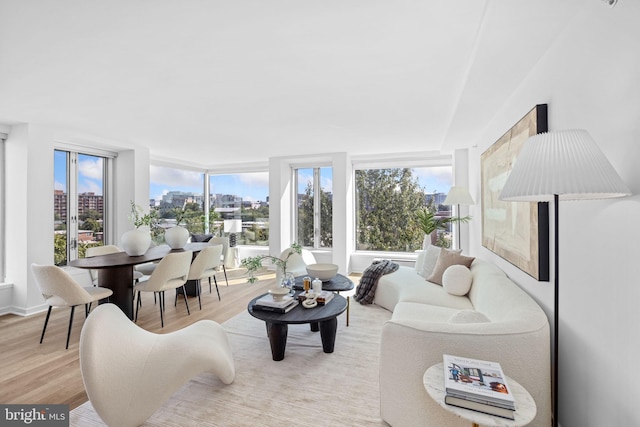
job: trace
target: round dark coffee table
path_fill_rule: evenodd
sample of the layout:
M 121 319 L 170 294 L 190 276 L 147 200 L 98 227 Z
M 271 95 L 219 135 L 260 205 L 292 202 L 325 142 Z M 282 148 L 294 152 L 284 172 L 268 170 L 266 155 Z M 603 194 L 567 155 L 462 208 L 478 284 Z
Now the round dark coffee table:
M 354 287 L 354 283 L 348 277 L 341 274 L 337 274 L 334 278 L 328 281 L 322 282 L 322 289 L 325 290 L 335 292 L 339 292 L 352 290 Z M 295 278 L 294 290 L 303 290 L 303 278 L 306 276 L 299 276 Z M 309 276 L 313 281 L 313 277 Z
M 327 291 L 336 292 L 341 292 L 348 291 L 354 289 L 354 285 L 353 281 L 346 276 L 340 274 L 336 274 L 334 278 L 328 281 L 323 281 L 322 285 L 322 289 Z M 295 283 L 293 287 L 294 290 L 303 290 L 303 280 L 305 276 L 299 276 L 295 278 Z M 347 295 L 347 305 L 346 326 L 349 327 L 349 317 L 350 299 Z M 309 276 L 312 280 L 315 278 Z
M 325 305 L 312 308 L 305 308 L 300 304 L 287 313 L 282 314 L 263 310 L 254 310 L 254 305 L 257 299 L 261 298 L 264 294 L 252 299 L 247 307 L 249 314 L 258 319 L 265 321 L 269 340 L 274 361 L 279 361 L 284 359 L 288 329 L 288 324 L 310 324 L 312 331 L 320 331 L 323 349 L 324 353 L 332 353 L 334 349 L 337 326 L 337 317 L 347 309 L 347 301 L 342 296 L 336 295 Z

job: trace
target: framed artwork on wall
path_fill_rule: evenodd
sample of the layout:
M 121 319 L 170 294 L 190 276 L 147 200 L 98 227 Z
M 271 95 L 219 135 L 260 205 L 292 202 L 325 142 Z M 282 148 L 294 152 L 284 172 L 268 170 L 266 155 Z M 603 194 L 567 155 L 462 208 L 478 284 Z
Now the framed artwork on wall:
M 525 142 L 530 136 L 548 131 L 547 104 L 539 104 L 530 111 L 481 155 L 481 195 L 482 217 L 482 245 L 541 282 L 549 280 L 549 214 L 547 202 L 509 202 L 500 200 L 499 196 L 513 166 Z

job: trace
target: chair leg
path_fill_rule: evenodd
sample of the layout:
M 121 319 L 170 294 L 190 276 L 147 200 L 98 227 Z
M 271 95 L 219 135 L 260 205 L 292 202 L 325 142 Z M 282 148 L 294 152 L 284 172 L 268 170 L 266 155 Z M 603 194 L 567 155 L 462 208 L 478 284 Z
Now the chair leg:
M 212 292 L 211 277 L 211 275 L 208 279 L 210 291 L 210 295 Z
M 216 289 L 219 300 L 219 301 L 221 300 L 218 286 L 217 281 L 217 280 L 214 275 L 213 277 L 215 284 Z
M 199 279 L 197 283 L 196 288 L 198 299 L 200 311 L 202 309 L 201 304 L 201 280 Z
M 85 304 L 85 319 L 87 318 L 89 314 L 91 309 L 92 303 L 87 303 L 89 304 Z
M 227 274 L 226 272 L 226 268 L 224 264 L 222 264 L 224 274 L 225 278 L 225 279 L 227 286 L 229 285 L 228 282 Z
M 67 339 L 66 344 L 66 349 L 68 349 L 71 331 L 72 329 L 73 320 L 75 308 L 75 306 L 72 306 L 71 309 L 70 318 L 69 322 Z
M 49 306 L 48 309 L 44 324 L 44 325 L 41 336 L 40 343 L 40 345 L 43 341 L 44 336 L 49 319 L 52 310 L 52 306 Z
M 185 302 L 188 313 L 190 316 L 190 309 L 189 311 L 188 301 L 187 299 L 185 286 L 183 285 L 182 287 L 183 291 L 183 295 Z
M 160 303 L 159 306 L 160 310 L 161 322 L 161 326 L 163 329 L 164 325 L 163 313 L 164 309 L 164 301 L 163 292 L 161 292 L 158 298 Z

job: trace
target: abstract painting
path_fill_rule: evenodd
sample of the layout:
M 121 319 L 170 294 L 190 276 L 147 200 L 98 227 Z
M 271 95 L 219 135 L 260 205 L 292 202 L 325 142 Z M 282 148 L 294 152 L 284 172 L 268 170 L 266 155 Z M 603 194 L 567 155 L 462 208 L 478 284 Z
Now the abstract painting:
M 481 155 L 482 245 L 540 281 L 549 281 L 549 214 L 547 202 L 509 202 L 500 200 L 499 196 L 513 166 L 525 142 L 530 136 L 547 131 L 547 104 L 539 104 L 530 111 Z

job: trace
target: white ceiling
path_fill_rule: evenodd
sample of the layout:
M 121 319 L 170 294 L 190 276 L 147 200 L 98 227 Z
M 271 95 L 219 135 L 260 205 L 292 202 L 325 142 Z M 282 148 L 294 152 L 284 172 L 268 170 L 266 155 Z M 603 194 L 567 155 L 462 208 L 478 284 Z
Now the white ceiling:
M 150 147 L 152 157 L 205 167 L 242 162 L 264 162 L 268 157 L 346 151 L 356 155 L 450 149 L 470 146 L 580 8 L 580 0 L 450 0 L 444 1 L 416 0 L 247 0 L 231 1 L 209 0 L 0 0 L 0 124 L 29 123 L 51 125 L 85 136 Z

